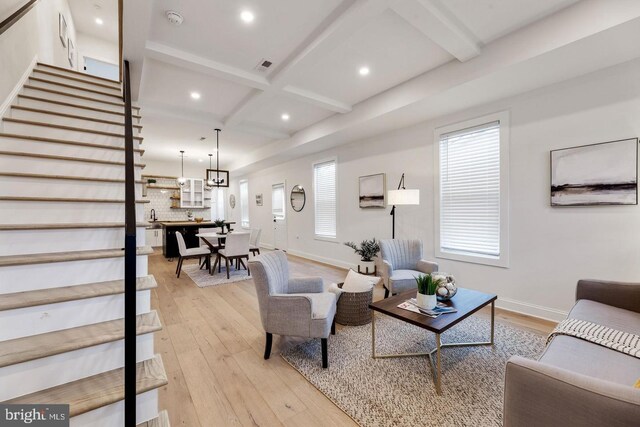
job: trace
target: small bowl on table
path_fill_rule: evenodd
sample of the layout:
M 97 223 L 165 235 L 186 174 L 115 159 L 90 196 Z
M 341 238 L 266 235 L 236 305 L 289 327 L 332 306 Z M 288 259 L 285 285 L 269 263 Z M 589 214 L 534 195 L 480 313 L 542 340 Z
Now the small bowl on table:
M 194 219 L 196 223 L 201 223 L 203 221 L 203 217 L 195 217 Z

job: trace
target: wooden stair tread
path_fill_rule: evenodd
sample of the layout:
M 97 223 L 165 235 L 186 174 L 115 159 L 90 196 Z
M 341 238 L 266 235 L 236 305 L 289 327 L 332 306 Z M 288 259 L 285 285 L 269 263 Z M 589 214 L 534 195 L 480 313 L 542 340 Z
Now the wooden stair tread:
M 112 97 L 118 99 L 122 100 L 122 95 L 118 94 L 105 92 L 93 89 L 86 88 L 70 84 L 58 82 L 38 77 L 30 76 L 29 79 L 37 82 L 49 84 L 59 86 L 65 88 L 85 91 L 94 94 Z
M 89 163 L 94 163 L 125 166 L 124 162 L 111 161 L 95 159 L 75 157 L 62 156 L 24 152 L 4 151 L 0 151 L 0 155 L 14 156 L 23 157 L 28 157 L 48 159 L 68 161 L 84 162 Z M 134 163 L 134 166 L 144 168 L 146 165 L 139 163 Z
M 78 132 L 88 133 L 107 136 L 111 137 L 122 138 L 124 139 L 125 137 L 124 133 L 122 134 L 82 128 L 71 126 L 54 124 L 50 123 L 5 117 L 2 120 L 5 122 L 21 124 L 35 126 L 45 127 L 64 130 Z M 143 137 L 135 136 L 132 138 L 141 142 L 143 141 Z
M 0 368 L 90 347 L 120 340 L 124 338 L 124 318 L 108 321 L 34 335 L 0 342 Z M 153 311 L 136 316 L 136 335 L 142 335 L 158 331 L 162 328 L 157 312 Z
M 81 120 L 91 121 L 93 122 L 114 125 L 124 126 L 124 122 L 119 122 L 95 118 L 67 113 L 63 113 L 55 111 L 43 109 L 28 107 L 17 105 L 12 105 L 11 109 L 51 115 Z M 144 126 L 134 124 L 133 127 L 141 130 Z
M 70 417 L 74 417 L 101 407 L 109 405 L 124 399 L 124 367 L 114 370 L 78 380 L 12 399 L 3 403 L 12 404 L 33 404 L 37 403 L 52 404 L 70 404 Z M 154 358 L 136 363 L 136 393 L 140 394 L 163 386 L 168 383 L 161 356 L 157 353 Z
M 51 288 L 19 292 L 7 294 L 2 294 L 0 298 L 0 311 L 4 311 L 29 307 L 73 301 L 119 294 L 124 293 L 124 280 L 107 281 L 55 288 Z M 139 291 L 156 288 L 157 284 L 154 276 L 150 275 L 136 278 L 136 290 Z
M 111 105 L 124 108 L 124 102 L 115 102 L 79 95 L 61 91 L 59 91 L 43 87 L 30 84 L 23 85 L 23 89 L 29 89 L 41 91 L 57 95 L 60 95 L 73 98 L 85 100 L 103 104 Z M 139 107 L 132 107 L 132 109 L 137 108 Z
M 101 178 L 95 177 L 73 176 L 59 175 L 37 174 L 30 173 L 8 172 L 0 172 L 0 176 L 10 177 L 27 178 L 43 179 L 64 180 L 70 180 L 85 181 L 96 182 L 119 183 L 125 183 L 125 179 L 119 179 Z M 136 180 L 135 183 L 138 184 L 144 184 L 144 181 L 140 180 Z M 2 225 L 0 225 L 1 230 Z
M 109 228 L 124 228 L 125 224 L 121 222 L 107 222 L 105 223 L 60 223 L 38 224 L 0 224 L 0 231 L 31 230 L 47 230 L 70 229 L 86 229 Z M 147 227 L 150 223 L 146 222 L 140 222 L 136 224 L 137 228 Z
M 75 198 L 47 197 L 36 197 L 14 196 L 0 196 L 0 201 L 8 201 L 31 202 L 57 202 L 80 203 L 113 203 L 117 204 L 121 203 L 125 203 L 125 199 L 109 199 Z M 135 203 L 141 204 L 150 203 L 150 200 L 136 200 Z
M 121 90 L 121 86 L 119 82 L 108 80 L 113 83 L 116 83 L 116 85 L 111 85 L 103 83 L 91 81 L 71 76 L 53 72 L 36 68 L 34 68 L 33 71 L 35 73 L 45 74 L 45 75 L 84 83 L 106 88 L 109 89 L 114 89 Z M 92 77 L 97 77 L 95 76 L 89 76 Z
M 101 249 L 97 250 L 76 251 L 14 255 L 4 256 L 0 256 L 0 267 L 51 263 L 77 261 L 124 257 L 124 249 Z M 137 255 L 149 255 L 153 253 L 153 249 L 149 246 L 137 247 Z
M 53 65 L 45 63 L 38 62 L 37 65 L 54 69 L 89 78 L 90 79 L 95 79 L 103 81 L 120 85 L 122 82 L 102 77 L 96 76 L 91 75 L 73 70 Z M 90 80 L 83 80 L 89 83 L 91 83 Z
M 150 420 L 137 425 L 136 427 L 170 427 L 170 422 L 167 410 L 160 412 L 158 416 Z
M 124 116 L 124 112 L 119 112 L 101 109 L 93 107 L 85 106 L 52 99 L 44 98 L 39 97 L 30 95 L 18 94 L 18 98 L 22 98 L 37 101 L 50 103 L 58 105 L 65 106 L 92 111 L 109 114 Z M 132 118 L 139 119 L 143 118 L 140 115 L 132 114 Z
M 31 141 L 53 143 L 80 146 L 91 148 L 105 149 L 123 151 L 125 150 L 124 146 L 116 146 L 79 141 L 52 138 L 48 137 L 17 134 L 0 132 L 0 138 L 6 138 L 23 139 Z M 144 153 L 143 149 L 134 149 L 134 152 Z

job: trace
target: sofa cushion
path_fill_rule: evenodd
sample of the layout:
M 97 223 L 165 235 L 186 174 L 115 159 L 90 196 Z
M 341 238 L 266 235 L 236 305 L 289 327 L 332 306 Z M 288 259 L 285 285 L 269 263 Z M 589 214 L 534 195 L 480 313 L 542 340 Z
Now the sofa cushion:
M 640 335 L 640 313 L 622 309 L 590 300 L 578 300 L 568 316 L 570 318 L 592 322 L 596 324 L 609 327 L 621 331 Z
M 640 359 L 625 354 L 591 342 L 570 336 L 561 335 L 554 337 L 539 360 L 544 363 L 585 375 L 627 386 L 633 386 L 636 379 L 640 377 Z M 640 313 L 632 312 L 589 300 L 579 300 L 569 314 L 569 318 L 584 320 L 615 329 L 640 335 Z

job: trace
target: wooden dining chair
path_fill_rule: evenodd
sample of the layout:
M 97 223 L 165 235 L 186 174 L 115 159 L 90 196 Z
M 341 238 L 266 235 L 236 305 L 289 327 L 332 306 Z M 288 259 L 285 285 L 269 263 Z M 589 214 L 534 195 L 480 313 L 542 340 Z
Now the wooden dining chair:
M 200 247 L 188 248 L 186 247 L 186 243 L 183 236 L 179 231 L 175 233 L 177 239 L 179 250 L 179 257 L 177 266 L 176 271 L 177 278 L 181 277 L 180 276 L 181 270 L 184 259 L 191 259 L 205 257 L 205 262 L 207 263 L 207 267 L 211 265 L 210 261 L 211 255 L 211 251 L 207 248 L 205 249 Z
M 230 260 L 232 264 L 235 259 L 247 270 L 249 277 L 250 275 L 250 271 L 243 261 L 245 258 L 248 262 L 249 256 L 249 251 L 250 233 L 229 233 L 226 237 L 225 247 L 217 252 L 215 262 L 211 270 L 212 274 L 217 265 L 218 268 L 218 272 L 221 272 L 221 259 L 225 258 L 225 263 L 228 280 L 230 277 Z

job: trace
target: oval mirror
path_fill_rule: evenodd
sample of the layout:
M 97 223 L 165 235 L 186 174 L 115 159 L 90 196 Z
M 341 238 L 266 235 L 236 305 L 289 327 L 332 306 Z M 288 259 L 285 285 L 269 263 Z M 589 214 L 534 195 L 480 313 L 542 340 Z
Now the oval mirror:
M 236 204 L 236 199 L 234 194 L 231 194 L 229 197 L 229 203 L 231 208 L 234 209 Z
M 300 185 L 295 185 L 291 191 L 291 197 L 290 197 L 292 209 L 296 212 L 302 211 L 305 205 L 306 201 L 306 196 L 304 188 Z

